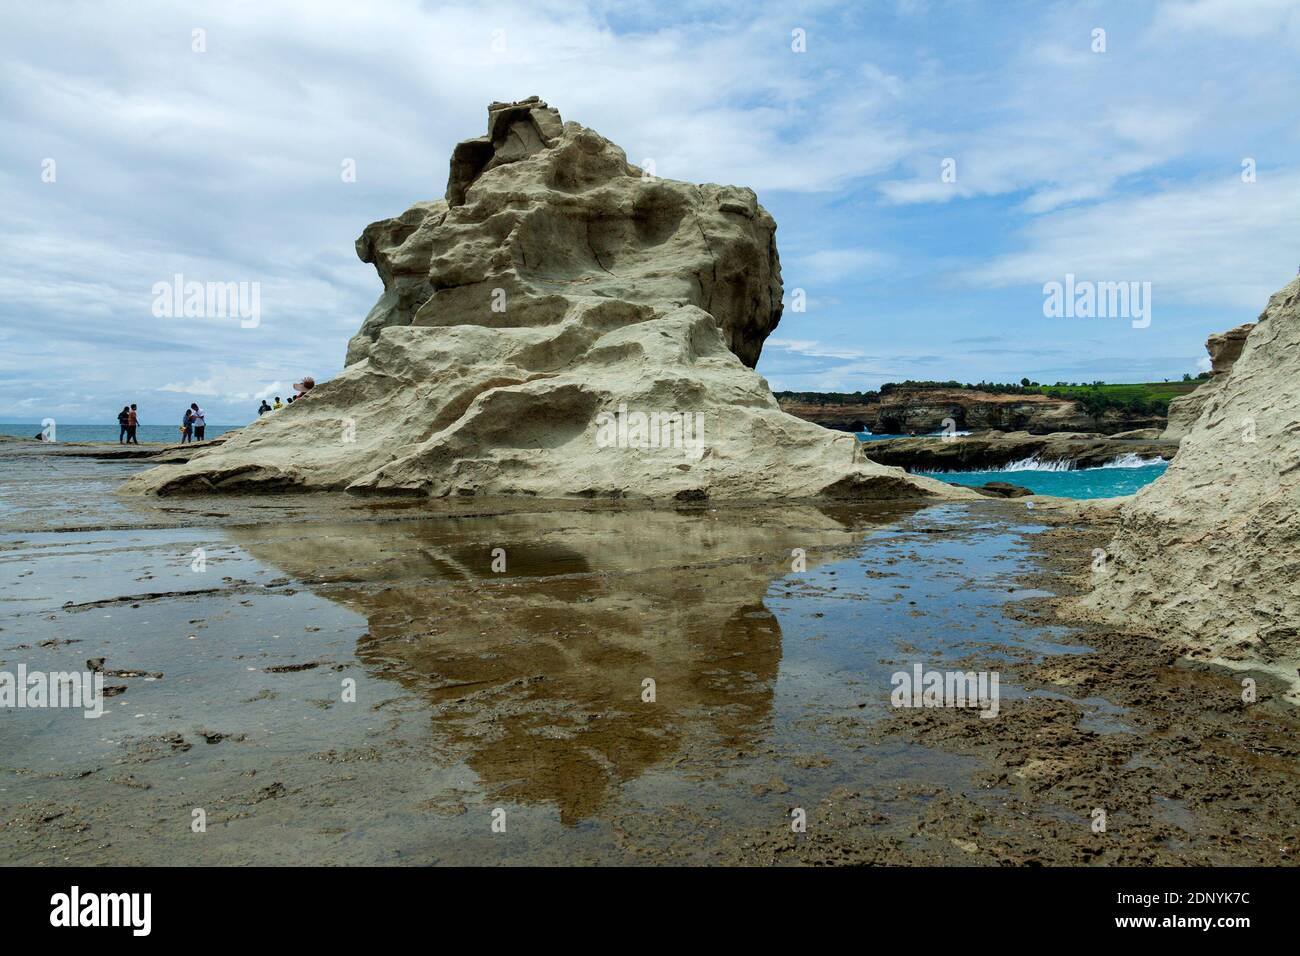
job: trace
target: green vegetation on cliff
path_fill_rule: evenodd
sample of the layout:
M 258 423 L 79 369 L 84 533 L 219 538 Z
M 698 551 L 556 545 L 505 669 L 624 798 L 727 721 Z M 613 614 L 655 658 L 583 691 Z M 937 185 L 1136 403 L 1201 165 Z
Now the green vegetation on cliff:
M 1025 395 L 1036 394 L 1077 401 L 1093 416 L 1112 409 L 1133 414 L 1166 414 L 1169 400 L 1192 391 L 1208 377 L 1208 372 L 1195 378 L 1188 376 L 1180 382 L 1109 384 L 1103 382 L 1042 384 L 1025 379 L 1018 383 L 963 383 L 955 381 L 908 381 L 884 384 L 878 391 L 836 392 L 803 392 L 781 391 L 775 393 L 776 398 L 816 405 L 870 404 L 896 390 L 958 390 L 979 391 L 1000 395 Z
M 777 391 L 773 393 L 778 400 L 783 399 L 802 403 L 818 405 L 850 405 L 863 404 L 878 401 L 880 393 L 876 391 L 861 391 L 848 393 L 838 392 L 811 392 Z
M 1100 382 L 1088 385 L 1057 385 L 1043 388 L 1042 392 L 1050 396 L 1076 400 L 1092 415 L 1097 415 L 1111 408 L 1134 414 L 1167 414 L 1169 402 L 1174 398 L 1193 391 L 1202 381 L 1194 380 L 1190 382 L 1171 383 L 1104 384 Z

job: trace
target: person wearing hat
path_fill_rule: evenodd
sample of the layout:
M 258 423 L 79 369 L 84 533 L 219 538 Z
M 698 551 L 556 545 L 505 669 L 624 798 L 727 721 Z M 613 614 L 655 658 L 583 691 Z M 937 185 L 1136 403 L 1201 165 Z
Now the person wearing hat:
M 314 378 L 305 375 L 301 382 L 295 383 L 293 386 L 296 393 L 295 398 L 300 398 L 315 386 Z

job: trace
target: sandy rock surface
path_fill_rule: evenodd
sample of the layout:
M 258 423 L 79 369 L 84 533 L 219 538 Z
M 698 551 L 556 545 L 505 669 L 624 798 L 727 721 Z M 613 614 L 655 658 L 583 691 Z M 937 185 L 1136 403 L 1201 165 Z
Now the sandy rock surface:
M 1300 279 L 1273 295 L 1255 327 L 1249 329 L 1239 356 L 1224 374 L 1214 376 L 1213 388 L 1165 474 L 1139 492 L 1122 508 L 1118 532 L 1110 546 L 1108 568 L 1078 610 L 1117 624 L 1145 627 L 1194 656 L 1274 671 L 1292 683 L 1292 699 L 1298 700 L 1300 655 L 1300 388 Z
M 318 489 L 450 495 L 647 498 L 972 498 L 974 493 L 869 462 L 855 439 L 784 414 L 753 365 L 781 314 L 781 283 L 773 220 L 747 188 L 690 184 L 657 178 L 630 164 L 619 147 L 535 99 L 489 106 L 488 135 L 460 143 L 453 153 L 446 199 L 416 204 L 399 217 L 367 226 L 357 244 L 358 255 L 376 266 L 385 291 L 348 347 L 346 370 L 292 405 L 256 420 L 219 448 L 143 473 L 125 484 L 125 490 L 154 493 Z
M 1189 394 L 1172 399 L 1169 404 L 1167 424 L 1162 437 L 1169 440 L 1179 440 L 1189 433 L 1199 418 L 1206 405 L 1222 387 L 1227 373 L 1240 355 L 1254 323 L 1247 323 L 1223 333 L 1211 335 L 1206 344 L 1211 361 L 1211 378 Z

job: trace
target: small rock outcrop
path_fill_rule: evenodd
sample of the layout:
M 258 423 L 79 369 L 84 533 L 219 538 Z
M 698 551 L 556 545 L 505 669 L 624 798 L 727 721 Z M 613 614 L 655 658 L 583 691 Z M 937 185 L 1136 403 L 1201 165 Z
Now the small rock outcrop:
M 974 487 L 975 491 L 988 497 L 1009 498 L 1027 497 L 1033 494 L 1031 490 L 1022 486 L 1004 482 L 993 481 Z
M 1247 323 L 1225 332 L 1211 335 L 1205 344 L 1211 360 L 1211 378 L 1187 395 L 1180 396 L 1170 401 L 1166 427 L 1162 437 L 1168 440 L 1180 440 L 1191 430 L 1208 401 L 1221 387 L 1227 373 L 1240 355 L 1254 323 Z
M 1130 439 L 1094 434 L 1069 432 L 1035 436 L 1025 432 L 982 431 L 967 435 L 915 437 L 864 442 L 871 460 L 912 470 L 937 472 L 1000 469 L 1012 464 L 1034 462 L 1064 470 L 1099 467 L 1137 461 L 1153 463 L 1173 458 L 1178 449 L 1177 443 L 1158 439 Z
M 360 258 L 376 266 L 384 292 L 348 346 L 344 372 L 287 407 L 265 415 L 216 448 L 133 477 L 124 488 L 157 494 L 302 489 L 411 494 L 674 499 L 972 497 L 974 493 L 869 462 L 857 440 L 782 413 L 765 380 L 753 371 L 765 339 L 780 320 L 782 289 L 773 220 L 749 189 L 659 179 L 628 162 L 622 149 L 535 98 L 489 106 L 487 134 L 456 146 L 444 200 L 418 202 L 399 217 L 367 225 L 356 245 Z
M 1257 324 L 1228 332 L 1215 358 L 1219 367 L 1200 412 L 1164 475 L 1140 491 L 1121 510 L 1118 531 L 1108 550 L 1109 559 L 1093 590 L 1077 606 L 1082 613 L 1116 624 L 1146 629 L 1196 657 L 1273 671 L 1292 683 L 1292 700 L 1298 700 L 1300 656 L 1300 279 L 1273 295 Z

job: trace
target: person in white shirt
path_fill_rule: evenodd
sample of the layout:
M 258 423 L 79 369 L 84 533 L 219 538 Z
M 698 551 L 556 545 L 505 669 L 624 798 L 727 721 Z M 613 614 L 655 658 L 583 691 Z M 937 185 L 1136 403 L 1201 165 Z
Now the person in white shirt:
M 205 429 L 205 413 L 196 403 L 192 403 L 191 408 L 193 415 L 193 437 L 195 441 L 203 441 Z

